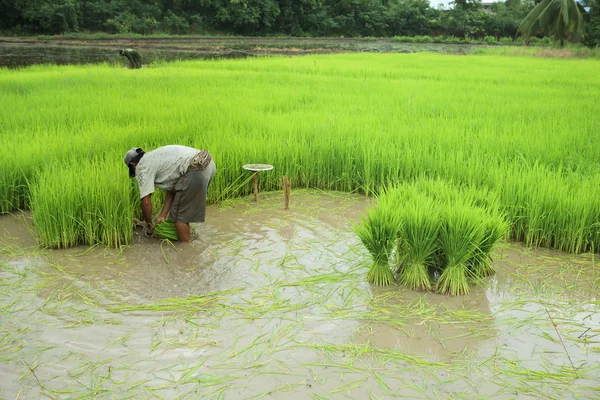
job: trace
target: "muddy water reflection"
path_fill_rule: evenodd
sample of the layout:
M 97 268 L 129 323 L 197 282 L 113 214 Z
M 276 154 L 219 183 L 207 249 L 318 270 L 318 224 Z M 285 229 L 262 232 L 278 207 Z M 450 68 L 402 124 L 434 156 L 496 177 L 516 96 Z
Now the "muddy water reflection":
M 417 295 L 413 292 L 396 288 L 375 296 L 371 302 L 375 315 L 361 323 L 361 328 L 356 331 L 356 340 L 360 343 L 371 343 L 381 348 L 394 349 L 415 356 L 423 356 L 431 360 L 449 361 L 456 357 L 475 351 L 487 340 L 496 337 L 495 322 L 492 317 L 485 289 L 475 287 L 469 295 L 458 297 L 445 296 L 432 293 Z
M 1 258 L 5 261 L 0 270 L 0 398 L 42 398 L 44 393 L 57 399 L 84 396 L 148 398 L 283 398 L 287 399 L 326 398 L 454 397 L 459 398 L 597 398 L 600 369 L 600 325 L 597 295 L 600 275 L 593 259 L 586 255 L 575 257 L 545 250 L 534 252 L 516 244 L 506 244 L 497 252 L 497 274 L 470 295 L 456 298 L 393 288 L 373 288 L 364 280 L 368 258 L 351 229 L 368 203 L 365 197 L 331 193 L 294 191 L 290 212 L 283 211 L 281 194 L 265 192 L 259 205 L 245 199 L 210 208 L 206 223 L 195 226 L 196 235 L 191 245 L 171 245 L 137 235 L 134 245 L 118 251 L 82 248 L 64 251 L 38 251 L 22 218 L 0 217 Z M 551 315 L 579 374 L 569 373 L 570 362 L 547 315 Z

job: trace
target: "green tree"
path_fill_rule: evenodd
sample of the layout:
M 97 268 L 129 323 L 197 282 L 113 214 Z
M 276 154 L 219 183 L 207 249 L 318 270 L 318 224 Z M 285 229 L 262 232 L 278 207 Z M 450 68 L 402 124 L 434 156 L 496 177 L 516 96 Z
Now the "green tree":
M 81 13 L 79 0 L 15 0 L 15 8 L 20 11 L 20 16 L 24 24 L 28 26 L 32 31 L 41 31 L 51 33 L 61 33 L 78 31 L 79 27 L 79 21 Z
M 445 26 L 446 31 L 451 35 L 459 37 L 472 38 L 480 38 L 486 35 L 486 27 L 491 17 L 490 14 L 484 11 L 480 0 L 456 0 L 451 3 L 455 7 L 445 13 L 442 19 Z
M 590 2 L 589 22 L 586 23 L 585 28 L 585 33 L 582 39 L 582 43 L 587 46 L 591 48 L 600 47 L 600 0 L 597 0 Z
M 432 35 L 433 26 L 437 20 L 439 11 L 431 8 L 428 0 L 401 0 L 397 1 L 390 1 L 388 7 L 386 14 L 386 18 L 389 32 L 391 36 L 407 36 Z
M 225 29 L 232 28 L 235 32 L 247 35 L 253 35 L 270 32 L 275 23 L 280 11 L 277 1 L 273 0 L 224 0 L 217 3 L 216 21 Z
M 93 0 L 97 3 L 94 11 L 97 13 L 95 18 L 92 17 L 96 22 L 98 17 L 104 13 L 104 28 L 112 32 L 124 33 L 128 33 L 132 32 L 137 33 L 148 34 L 157 30 L 160 26 L 159 22 L 162 18 L 163 7 L 162 0 Z M 83 17 L 87 22 L 87 15 Z M 85 10 L 91 10 L 86 7 Z
M 504 3 L 500 2 L 492 3 L 490 10 L 492 11 L 486 29 L 488 35 L 498 38 L 503 37 L 515 37 L 519 26 L 521 22 L 533 7 L 526 3 L 519 0 L 508 0 Z
M 21 16 L 21 12 L 16 6 L 14 0 L 0 0 L 0 30 L 11 29 L 15 28 L 19 22 Z
M 333 21 L 331 31 L 326 34 L 350 36 L 384 36 L 387 29 L 385 18 L 385 7 L 381 1 L 371 0 L 328 0 L 326 4 L 327 11 Z
M 561 47 L 564 47 L 564 41 L 570 37 L 574 40 L 578 40 L 583 30 L 583 18 L 576 0 L 541 0 L 525 18 L 519 27 L 519 31 L 527 41 L 534 34 L 540 33 L 551 36 L 556 40 L 560 40 Z
M 314 14 L 322 10 L 322 0 L 278 0 L 280 12 L 276 24 L 276 31 L 295 36 L 303 36 L 309 32 L 314 32 L 316 28 L 313 23 L 313 18 Z

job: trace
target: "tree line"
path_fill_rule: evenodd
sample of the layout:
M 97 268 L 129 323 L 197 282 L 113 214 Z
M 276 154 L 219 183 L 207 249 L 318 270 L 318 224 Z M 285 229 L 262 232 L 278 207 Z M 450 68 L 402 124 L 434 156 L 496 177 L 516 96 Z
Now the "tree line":
M 480 0 L 454 0 L 449 10 L 432 7 L 428 0 L 0 0 L 0 30 L 14 34 L 56 34 L 78 32 L 95 32 L 151 34 L 156 33 L 187 34 L 210 34 L 214 33 L 258 36 L 280 34 L 294 36 L 390 37 L 395 36 L 449 36 L 478 39 L 486 36 L 503 37 L 515 37 L 521 23 L 542 0 L 511 0 L 495 3 L 485 9 Z M 583 3 L 578 3 L 583 19 L 593 23 L 592 30 L 597 36 L 599 28 L 598 15 L 600 0 L 585 0 L 591 2 L 586 10 Z

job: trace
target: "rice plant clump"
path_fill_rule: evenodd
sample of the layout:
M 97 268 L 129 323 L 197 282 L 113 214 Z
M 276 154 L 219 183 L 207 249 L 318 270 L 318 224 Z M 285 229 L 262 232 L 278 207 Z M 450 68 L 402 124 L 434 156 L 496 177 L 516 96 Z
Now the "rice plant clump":
M 438 291 L 452 295 L 465 294 L 469 292 L 468 278 L 469 274 L 468 261 L 474 258 L 485 235 L 485 226 L 484 211 L 476 208 L 465 202 L 453 202 L 446 205 L 443 209 L 440 220 L 441 224 L 439 234 L 439 247 L 445 259 L 445 265 L 441 265 L 442 272 L 437 285 Z
M 399 218 L 402 222 L 399 231 L 397 249 L 397 257 L 399 262 L 400 284 L 414 290 L 428 290 L 432 288 L 428 269 L 433 263 L 435 254 L 438 248 L 439 212 L 432 199 L 421 194 L 415 193 L 403 207 L 398 209 Z
M 392 209 L 392 205 L 390 201 L 383 196 L 375 207 L 371 208 L 360 224 L 356 226 L 355 231 L 362 242 L 371 254 L 373 261 L 367 274 L 367 278 L 368 282 L 378 285 L 386 286 L 392 284 L 394 280 L 393 274 L 389 264 L 389 260 L 394 250 L 396 244 L 399 227 L 399 221 L 397 213 Z
M 462 186 L 455 186 L 440 180 L 420 179 L 413 183 L 394 186 L 385 190 L 378 198 L 377 207 L 370 210 L 361 227 L 364 231 L 363 236 L 371 232 L 371 241 L 363 240 L 377 261 L 376 251 L 385 252 L 385 265 L 392 255 L 387 246 L 394 242 L 395 258 L 397 262 L 400 284 L 412 290 L 431 290 L 452 295 L 461 295 L 469 292 L 469 283 L 477 283 L 484 277 L 494 273 L 489 254 L 494 244 L 506 234 L 508 227 L 504 216 L 500 214 L 497 199 L 488 192 Z M 431 271 L 441 272 L 439 281 L 434 282 L 431 277 Z M 382 263 L 377 263 L 371 269 L 380 268 Z M 375 244 L 373 230 L 378 234 Z
M 495 270 L 491 262 L 492 261 L 490 253 L 493 247 L 497 241 L 504 238 L 509 230 L 509 226 L 505 218 L 496 213 L 490 213 L 485 217 L 484 228 L 484 235 L 477 248 L 468 262 L 469 269 L 472 279 L 476 279 L 486 277 L 494 274 Z
M 51 163 L 40 173 L 38 181 L 30 183 L 29 189 L 33 220 L 37 229 L 39 245 L 51 248 L 67 248 L 82 244 L 89 245 L 101 244 L 116 248 L 132 242 L 133 232 L 133 218 L 136 208 L 131 201 L 132 194 L 130 181 L 123 179 L 114 179 L 114 177 L 125 174 L 120 165 L 100 159 L 90 159 L 83 161 L 75 159 L 64 163 Z

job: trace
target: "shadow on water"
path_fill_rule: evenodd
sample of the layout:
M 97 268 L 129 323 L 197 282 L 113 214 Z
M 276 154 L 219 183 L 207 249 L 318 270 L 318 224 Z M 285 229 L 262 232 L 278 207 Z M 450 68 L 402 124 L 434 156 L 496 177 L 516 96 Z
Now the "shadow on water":
M 116 43 L 114 48 L 102 47 L 87 47 L 44 45 L 29 45 L 0 44 L 0 67 L 17 68 L 40 64 L 52 64 L 59 65 L 113 63 L 119 65 L 127 65 L 127 58 L 119 56 L 118 51 L 123 46 Z M 247 58 L 254 55 L 244 51 L 231 49 L 230 50 L 198 51 L 175 49 L 146 49 L 140 50 L 143 57 L 143 64 L 146 65 L 158 61 L 213 59 Z

